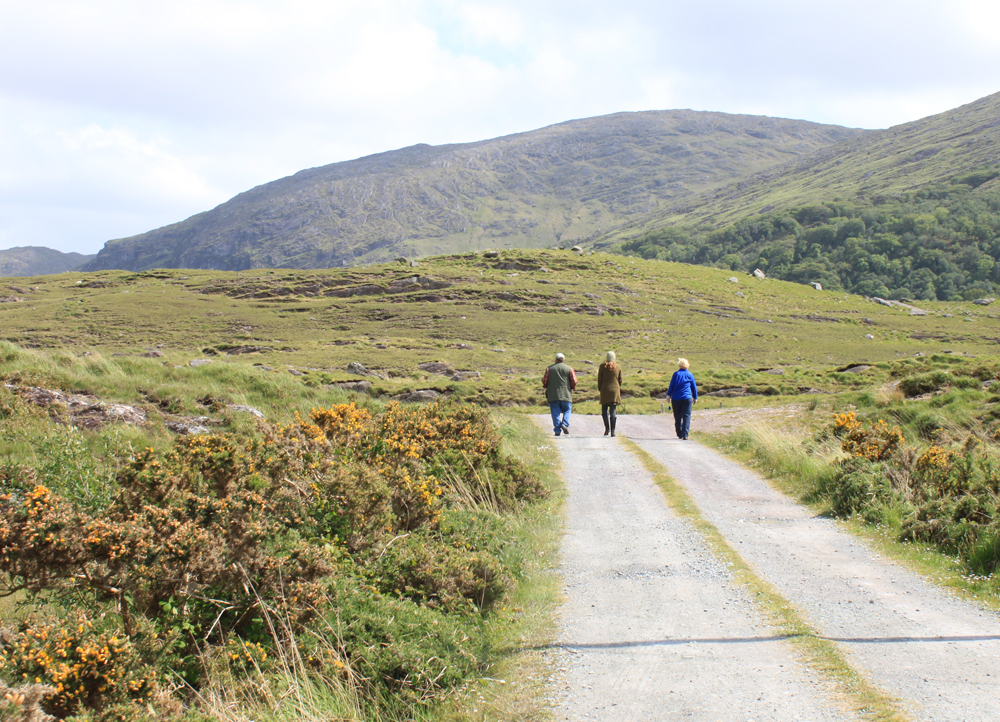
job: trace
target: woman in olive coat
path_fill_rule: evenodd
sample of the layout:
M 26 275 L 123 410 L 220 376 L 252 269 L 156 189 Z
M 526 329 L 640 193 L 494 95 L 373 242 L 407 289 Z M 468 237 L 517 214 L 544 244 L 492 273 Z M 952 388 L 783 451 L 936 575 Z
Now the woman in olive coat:
M 622 375 L 621 368 L 616 361 L 616 354 L 612 351 L 608 351 L 606 357 L 606 362 L 601 364 L 598 371 L 597 380 L 602 408 L 602 416 L 605 427 L 605 436 L 615 436 L 616 420 L 616 407 L 621 401 L 621 391 Z

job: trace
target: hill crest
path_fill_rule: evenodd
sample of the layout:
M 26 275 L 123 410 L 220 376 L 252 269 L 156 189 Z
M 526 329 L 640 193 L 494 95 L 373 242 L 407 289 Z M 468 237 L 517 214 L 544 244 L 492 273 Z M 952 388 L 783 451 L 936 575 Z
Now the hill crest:
M 562 123 L 537 130 L 472 143 L 431 146 L 423 144 L 302 171 L 242 193 L 222 205 L 181 222 L 134 237 L 109 241 L 86 270 L 180 267 L 237 270 L 259 267 L 315 268 L 372 263 L 401 255 L 416 256 L 502 247 L 540 247 L 584 241 L 685 198 L 860 135 L 863 131 L 802 121 L 698 111 L 677 110 L 622 113 Z

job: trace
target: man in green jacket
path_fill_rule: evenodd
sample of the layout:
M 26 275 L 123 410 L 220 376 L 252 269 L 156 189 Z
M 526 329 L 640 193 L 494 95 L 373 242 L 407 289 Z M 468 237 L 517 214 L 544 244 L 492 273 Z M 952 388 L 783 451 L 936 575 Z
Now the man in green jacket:
M 578 383 L 574 370 L 565 363 L 565 355 L 558 352 L 555 357 L 555 363 L 547 368 L 543 376 L 542 384 L 545 389 L 552 417 L 555 436 L 560 436 L 562 432 L 568 436 L 572 402 L 572 392 Z

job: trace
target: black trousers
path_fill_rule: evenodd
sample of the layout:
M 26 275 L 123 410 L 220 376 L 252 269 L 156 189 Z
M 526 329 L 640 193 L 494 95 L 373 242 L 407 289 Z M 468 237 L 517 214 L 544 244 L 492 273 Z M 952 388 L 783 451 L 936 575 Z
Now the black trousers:
M 614 429 L 616 422 L 616 404 L 602 404 L 602 419 L 603 419 L 606 431 Z
M 693 399 L 682 399 L 680 400 L 672 400 L 672 405 L 675 424 L 675 431 L 678 438 L 686 439 L 689 433 L 691 416 L 693 404 Z

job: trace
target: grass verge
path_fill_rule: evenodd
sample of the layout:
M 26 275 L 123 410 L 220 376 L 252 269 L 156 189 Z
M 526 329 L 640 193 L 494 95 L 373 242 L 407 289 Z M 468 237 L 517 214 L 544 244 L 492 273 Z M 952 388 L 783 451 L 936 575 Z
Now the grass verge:
M 775 628 L 776 633 L 784 637 L 795 646 L 807 664 L 832 681 L 851 709 L 869 720 L 880 722 L 904 722 L 910 718 L 903 713 L 894 699 L 873 685 L 852 667 L 836 644 L 822 637 L 806 623 L 794 606 L 771 585 L 755 573 L 736 551 L 731 547 L 716 527 L 704 518 L 698 506 L 682 487 L 666 471 L 662 465 L 633 441 L 623 438 L 621 442 L 640 459 L 664 494 L 669 505 L 680 515 L 689 520 L 703 536 L 711 551 L 721 559 L 728 563 L 736 581 L 746 587 Z
M 560 598 L 560 579 L 555 567 L 563 524 L 564 487 L 559 473 L 558 458 L 547 436 L 527 415 L 498 411 L 492 414 L 493 421 L 503 436 L 505 453 L 521 460 L 550 492 L 549 498 L 535 505 L 521 517 L 514 531 L 516 539 L 509 552 L 520 557 L 512 566 L 521 570 L 515 589 L 488 624 L 486 636 L 496 661 L 479 679 L 463 687 L 432 717 L 437 722 L 516 722 L 550 719 L 551 711 L 544 703 L 550 672 L 544 651 L 553 642 L 556 632 L 554 612 Z

